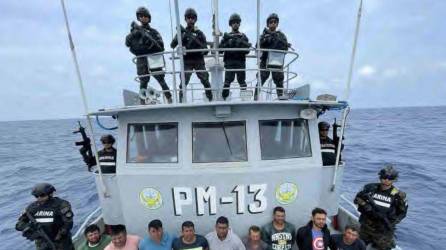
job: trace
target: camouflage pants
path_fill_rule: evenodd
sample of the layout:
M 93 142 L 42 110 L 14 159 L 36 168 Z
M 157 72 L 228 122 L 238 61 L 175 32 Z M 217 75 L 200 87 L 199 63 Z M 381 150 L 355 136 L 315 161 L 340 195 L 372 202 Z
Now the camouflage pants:
M 72 242 L 71 237 L 70 237 L 63 240 L 55 242 L 54 243 L 56 250 L 74 250 L 74 246 Z M 39 250 L 53 250 L 47 242 L 43 240 L 39 240 L 39 239 L 35 241 L 36 249 Z
M 360 233 L 360 238 L 367 244 L 372 243 L 372 246 L 378 250 L 389 250 L 395 247 L 394 235 L 394 231 L 390 231 L 386 229 L 383 225 L 380 225 L 373 221 L 365 221 L 361 222 Z
M 284 74 L 283 72 L 273 71 L 265 70 L 267 71 L 261 71 L 260 74 L 260 86 L 264 86 L 263 85 L 269 77 L 270 73 L 271 73 L 272 77 L 272 79 L 276 87 L 277 96 L 282 96 L 283 94 Z M 260 69 L 266 69 L 266 61 L 261 61 L 260 65 Z M 257 84 L 254 95 L 257 100 L 258 90 L 259 83 L 257 83 Z M 280 67 L 276 69 L 279 70 L 283 70 Z

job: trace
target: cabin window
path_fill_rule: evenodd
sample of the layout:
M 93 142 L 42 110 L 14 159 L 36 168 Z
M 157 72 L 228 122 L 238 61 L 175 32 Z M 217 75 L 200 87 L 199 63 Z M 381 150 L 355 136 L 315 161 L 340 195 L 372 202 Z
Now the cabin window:
M 178 123 L 151 123 L 149 124 L 129 124 L 128 128 L 127 145 L 127 163 L 178 163 Z
M 285 120 L 265 120 L 259 121 L 261 148 L 261 156 L 262 160 L 284 159 L 289 158 L 310 157 L 312 156 L 308 125 L 307 121 L 302 119 L 287 119 Z
M 234 162 L 247 161 L 246 126 L 245 121 L 231 121 L 227 122 L 217 122 L 195 123 L 192 124 L 193 141 L 193 163 L 218 162 Z

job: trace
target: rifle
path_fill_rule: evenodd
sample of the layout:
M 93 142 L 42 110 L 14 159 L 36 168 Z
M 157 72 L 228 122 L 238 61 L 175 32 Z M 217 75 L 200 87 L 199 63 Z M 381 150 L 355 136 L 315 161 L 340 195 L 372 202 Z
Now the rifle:
M 29 212 L 29 211 L 24 212 L 29 220 L 30 231 L 31 230 L 34 237 L 32 238 L 34 239 L 38 239 L 40 238 L 44 240 L 44 243 L 46 243 L 46 246 L 41 247 L 44 249 L 45 249 L 48 247 L 53 250 L 57 250 L 56 246 L 55 245 L 51 240 L 49 237 L 41 227 L 41 226 Z
M 80 133 L 82 137 L 82 141 L 75 142 L 75 146 L 80 146 L 82 147 L 78 150 L 82 156 L 84 161 L 88 167 L 88 171 L 91 171 L 91 167 L 92 167 L 96 165 L 96 161 L 91 148 L 91 141 L 89 137 L 87 135 L 85 129 L 81 124 L 79 120 L 78 123 L 79 129 L 75 131 L 73 131 L 73 134 Z
M 136 30 L 136 32 L 141 33 L 139 34 L 143 37 L 142 42 L 144 44 L 148 44 L 147 41 L 147 39 L 151 41 L 150 45 L 148 49 L 149 50 L 154 46 L 158 47 L 159 50 L 162 50 L 162 48 L 156 40 L 141 26 L 139 25 L 134 21 L 132 21 L 131 26 L 132 30 Z
M 368 211 L 371 215 L 380 220 L 384 223 L 384 227 L 389 231 L 393 231 L 393 227 L 386 215 L 386 214 L 381 213 L 376 206 L 376 205 L 371 195 L 371 193 L 366 193 L 365 196 L 366 200 L 364 201 L 371 206 L 371 210 L 369 211 Z

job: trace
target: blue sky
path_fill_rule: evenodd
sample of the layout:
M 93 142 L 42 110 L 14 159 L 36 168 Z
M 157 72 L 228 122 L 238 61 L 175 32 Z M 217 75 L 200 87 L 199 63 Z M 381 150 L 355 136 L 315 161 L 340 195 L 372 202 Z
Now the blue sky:
M 351 94 L 349 101 L 353 108 L 403 106 L 446 105 L 446 31 L 444 24 L 446 9 L 446 1 L 435 0 L 365 0 Z M 50 119 L 79 117 L 84 113 L 71 57 L 59 1 L 38 0 L 18 1 L 0 1 L 1 14 L 0 19 L 0 101 L 0 120 Z M 139 84 L 134 81 L 135 68 L 131 61 L 132 56 L 124 45 L 124 39 L 137 6 L 148 6 L 152 14 L 152 26 L 160 31 L 166 44 L 171 41 L 168 1 L 76 1 L 66 0 L 67 8 L 91 111 L 104 107 L 118 106 L 122 104 L 122 88 L 137 90 Z M 291 68 L 300 75 L 292 84 L 297 86 L 307 83 L 312 85 L 313 96 L 320 93 L 334 93 L 342 97 L 347 77 L 348 67 L 359 0 L 352 1 L 330 0 L 276 0 L 262 1 L 261 26 L 269 13 L 276 12 L 280 17 L 280 29 L 285 33 L 301 57 Z M 237 12 L 243 17 L 241 31 L 246 32 L 251 40 L 255 40 L 255 0 L 236 1 L 220 0 L 220 30 L 228 30 L 227 21 L 230 13 Z M 191 5 L 199 12 L 198 25 L 211 41 L 211 1 L 183 0 L 180 4 L 180 12 Z M 151 82 L 157 88 L 157 82 Z

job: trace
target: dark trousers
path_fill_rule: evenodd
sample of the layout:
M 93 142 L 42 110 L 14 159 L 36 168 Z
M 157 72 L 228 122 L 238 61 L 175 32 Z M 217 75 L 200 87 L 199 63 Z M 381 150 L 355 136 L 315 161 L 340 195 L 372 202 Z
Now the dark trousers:
M 237 80 L 242 90 L 246 90 L 247 85 L 245 79 L 246 81 L 246 71 L 245 73 L 246 66 L 243 62 L 239 64 L 225 64 L 225 68 L 228 69 L 243 69 L 243 71 L 226 71 L 225 74 L 225 79 L 223 89 L 222 96 L 225 100 L 229 95 L 229 89 L 231 84 L 234 80 L 237 75 Z
M 184 62 L 184 70 L 186 71 L 199 70 L 206 70 L 204 59 L 205 58 L 200 58 L 202 59 L 189 60 L 185 59 Z M 201 82 L 204 88 L 206 88 L 205 92 L 207 97 L 211 102 L 213 98 L 210 84 L 209 80 L 209 76 L 208 72 L 195 72 L 197 76 Z M 187 86 L 190 80 L 192 73 L 193 72 L 185 72 L 185 86 Z M 182 101 L 183 95 L 181 88 L 182 90 L 182 83 L 180 86 L 180 101 Z
M 137 72 L 138 76 L 144 75 L 146 76 L 139 77 L 140 83 L 140 89 L 147 89 L 148 83 L 150 79 L 148 64 L 147 58 L 145 57 L 140 57 L 142 58 L 137 58 L 136 64 L 137 68 Z M 164 94 L 167 99 L 171 99 L 171 94 L 169 90 L 170 90 L 165 80 L 165 75 L 164 73 L 162 74 L 157 74 L 152 76 L 158 81 L 158 82 L 164 92 Z M 157 72 L 162 71 L 162 68 L 155 68 L 157 69 L 152 69 L 152 72 Z
M 271 71 L 273 82 L 276 86 L 276 91 L 278 96 L 282 96 L 283 95 L 283 91 L 284 73 L 282 72 L 272 71 L 267 70 L 265 71 L 260 71 L 260 83 L 262 87 L 264 83 L 265 83 L 269 76 Z M 260 65 L 260 69 L 266 69 L 266 61 L 261 61 Z M 257 83 L 254 96 L 256 100 L 258 95 L 258 90 L 257 88 L 259 83 Z M 279 70 L 282 70 L 281 66 L 280 68 L 276 68 Z

